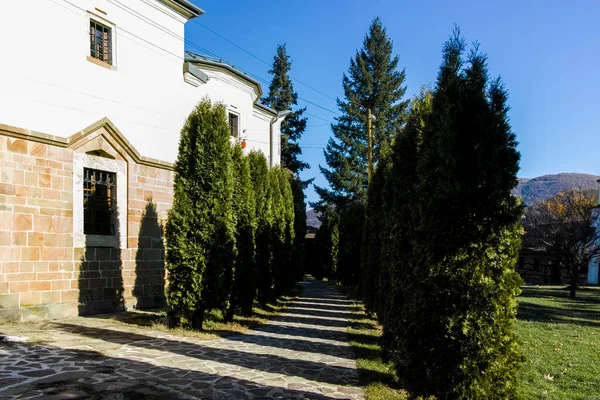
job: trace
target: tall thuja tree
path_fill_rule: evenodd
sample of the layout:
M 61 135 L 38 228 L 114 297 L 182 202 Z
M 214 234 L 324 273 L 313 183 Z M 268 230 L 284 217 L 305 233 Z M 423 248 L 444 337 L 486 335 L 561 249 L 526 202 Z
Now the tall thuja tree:
M 271 271 L 273 275 L 274 287 L 274 295 L 282 295 L 292 286 L 295 280 L 295 274 L 294 265 L 292 261 L 294 241 L 294 202 L 292 190 L 290 182 L 293 178 L 290 172 L 279 167 L 274 167 L 269 172 L 269 180 L 273 219 L 271 227 L 271 238 L 272 258 Z
M 228 127 L 224 106 L 212 104 L 206 99 L 199 103 L 189 116 L 182 130 L 175 170 L 173 203 L 166 227 L 166 264 L 168 275 L 167 302 L 171 309 L 169 315 L 172 323 L 180 322 L 201 330 L 205 309 L 224 307 L 230 294 L 227 283 L 233 273 L 233 264 L 236 254 L 234 233 L 235 223 L 232 206 L 233 192 L 233 181 Z
M 316 278 L 324 278 L 322 277 L 332 278 L 336 276 L 338 263 L 339 241 L 339 214 L 331 207 L 326 207 L 320 218 L 322 223 L 315 235 L 315 250 L 317 254 L 316 261 L 318 264 L 315 268 Z
M 306 205 L 304 191 L 305 184 L 296 177 L 290 175 L 290 181 L 294 212 L 294 235 L 292 251 L 292 263 L 294 267 L 294 280 L 297 281 L 301 280 L 306 269 L 307 257 L 308 252 L 305 248 L 305 240 L 307 228 L 306 215 Z
M 236 244 L 238 252 L 235 264 L 235 272 L 232 298 L 226 315 L 228 320 L 232 320 L 234 311 L 237 307 L 246 315 L 251 315 L 254 301 L 256 297 L 257 283 L 257 274 L 255 262 L 255 238 L 257 225 L 256 218 L 256 200 L 251 178 L 249 158 L 244 156 L 241 146 L 236 144 L 233 148 L 234 191 L 233 200 L 233 206 L 236 219 Z
M 381 341 L 384 358 L 392 360 L 397 366 L 403 363 L 407 344 L 404 329 L 410 329 L 406 323 L 419 317 L 414 313 L 413 301 L 420 301 L 415 296 L 411 296 L 411 287 L 419 282 L 413 276 L 413 257 L 417 256 L 414 239 L 419 226 L 418 207 L 420 200 L 416 194 L 420 180 L 417 169 L 420 158 L 422 137 L 426 122 L 430 115 L 432 106 L 432 92 L 424 88 L 418 96 L 412 100 L 405 127 L 396 135 L 384 170 L 379 165 L 377 176 L 369 190 L 369 203 L 374 196 L 375 207 L 370 212 L 366 221 L 372 220 L 375 227 L 380 222 L 378 233 L 372 245 L 374 254 L 370 255 L 365 278 L 366 290 L 373 290 L 378 296 L 364 293 L 371 309 L 375 311 L 384 328 Z M 384 184 L 379 183 L 379 179 L 384 179 Z
M 345 207 L 347 203 L 355 199 L 366 199 L 368 174 L 367 163 L 368 140 L 367 133 L 367 109 L 371 109 L 374 119 L 373 123 L 373 161 L 377 163 L 382 149 L 388 147 L 395 132 L 402 126 L 408 102 L 403 100 L 406 89 L 404 85 L 405 71 L 398 69 L 399 58 L 393 55 L 393 44 L 379 18 L 375 18 L 372 23 L 361 48 L 350 62 L 348 73 L 343 75 L 344 100 L 338 100 L 338 107 L 342 115 L 336 118 L 336 123 L 332 125 L 333 135 L 330 139 L 324 152 L 327 167 L 319 166 L 330 187 L 315 187 L 320 199 L 317 208 L 322 207 L 327 204 L 334 205 L 338 211 Z
M 273 223 L 272 196 L 269 181 L 269 170 L 265 156 L 261 152 L 251 151 L 248 156 L 251 178 L 255 200 L 256 240 L 256 253 L 255 253 L 257 281 L 257 298 L 260 304 L 264 305 L 272 298 L 273 286 L 273 279 L 271 270 L 272 258 L 272 254 L 271 231 Z
M 433 394 L 442 399 L 507 399 L 516 397 L 516 375 L 521 361 L 513 331 L 516 312 L 516 299 L 521 281 L 514 269 L 518 254 L 522 229 L 519 221 L 523 209 L 510 192 L 516 184 L 519 158 L 516 141 L 508 120 L 507 94 L 501 81 L 489 79 L 485 58 L 475 46 L 464 60 L 465 43 L 456 29 L 444 47 L 442 63 L 432 101 L 432 110 L 423 130 L 421 160 L 418 170 L 421 183 L 417 187 L 418 226 L 412 239 L 415 244 L 409 277 L 410 287 L 404 290 L 403 307 L 409 307 L 408 318 L 401 331 L 404 343 L 400 358 L 395 363 L 400 375 L 405 377 L 408 387 L 416 394 Z
M 386 181 L 390 179 L 390 156 L 385 156 L 380 158 L 379 163 L 374 172 L 372 182 L 368 189 L 368 195 L 363 234 L 363 240 L 361 248 L 361 292 L 363 301 L 367 310 L 372 313 L 376 312 L 381 298 L 383 297 L 379 290 L 379 278 L 381 274 L 382 243 L 388 233 L 389 212 L 384 201 L 384 193 Z
M 302 170 L 309 168 L 309 164 L 300 159 L 302 152 L 299 141 L 306 129 L 307 119 L 303 115 L 306 109 L 297 107 L 298 96 L 294 89 L 292 80 L 289 75 L 292 64 L 285 45 L 278 45 L 272 68 L 268 72 L 273 75 L 268 95 L 262 99 L 262 103 L 279 111 L 288 110 L 293 112 L 281 123 L 281 165 L 292 172 L 294 178 L 292 185 L 294 203 L 295 223 L 294 256 L 291 260 L 295 271 L 303 270 L 304 250 L 304 240 L 306 233 L 306 207 L 304 189 L 313 180 L 303 181 L 299 178 L 299 174 Z

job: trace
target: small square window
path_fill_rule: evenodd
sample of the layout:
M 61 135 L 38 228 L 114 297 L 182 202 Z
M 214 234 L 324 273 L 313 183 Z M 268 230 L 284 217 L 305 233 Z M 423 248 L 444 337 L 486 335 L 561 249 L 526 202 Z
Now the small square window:
M 103 62 L 111 65 L 113 64 L 112 43 L 112 29 L 94 20 L 90 20 L 90 56 Z
M 236 138 L 239 138 L 239 117 L 238 115 L 233 113 L 229 113 L 229 115 L 230 135 Z
M 84 224 L 84 234 L 97 235 L 115 235 L 114 225 L 116 212 L 116 174 L 112 172 L 84 168 L 83 192 Z

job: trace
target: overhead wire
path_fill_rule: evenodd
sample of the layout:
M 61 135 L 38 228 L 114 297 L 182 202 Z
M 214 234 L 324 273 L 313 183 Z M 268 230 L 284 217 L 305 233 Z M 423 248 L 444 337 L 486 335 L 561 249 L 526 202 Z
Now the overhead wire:
M 194 42 L 174 33 L 140 14 L 140 13 L 117 0 L 108 0 L 109 2 L 150 25 L 182 41 L 186 44 L 213 57 L 222 59 L 215 53 L 205 48 L 200 46 Z M 192 21 L 220 37 L 241 50 L 267 65 L 271 65 L 269 63 L 211 29 L 193 19 Z M 135 37 L 147 43 L 159 48 L 163 51 L 180 58 L 181 57 L 125 29 L 121 27 L 119 29 L 130 35 Z M 299 99 L 323 110 L 338 115 L 342 115 L 337 111 L 332 110 L 317 103 L 300 96 Z M 256 74 L 236 66 L 236 68 L 269 86 L 270 82 Z M 335 101 L 336 99 L 291 76 L 290 79 L 294 80 L 323 95 Z M 84 8 L 80 7 L 68 0 L 61 0 L 85 12 L 87 12 Z M 164 11 L 153 7 L 167 15 Z
M 70 91 L 75 93 L 126 106 L 149 112 L 156 113 L 179 118 L 179 116 L 161 111 L 148 109 L 131 104 L 110 99 L 46 82 L 40 81 L 34 79 L 21 76 L 0 70 L 0 72 L 20 78 Z M 191 42 L 162 27 L 150 22 L 144 17 L 135 11 L 124 5 L 117 0 L 107 0 L 116 6 L 136 16 L 141 20 L 163 31 L 180 40 L 186 41 L 190 45 L 208 54 L 218 58 L 218 55 Z M 181 56 L 176 54 L 119 26 L 119 30 L 124 32 L 174 57 L 173 61 L 180 62 Z M 236 67 L 241 71 L 252 77 L 265 83 L 270 84 L 267 80 L 242 68 Z M 305 111 L 305 114 L 314 118 L 327 122 L 327 124 L 315 125 L 313 126 L 326 126 L 332 123 L 330 120 Z M 334 113 L 335 112 L 309 100 L 298 97 L 308 103 L 327 111 Z M 68 0 L 61 0 L 64 2 L 86 13 L 88 11 Z M 81 15 L 54 0 L 50 1 L 84 18 L 85 14 Z M 125 121 L 146 126 L 164 130 L 167 129 L 155 126 L 127 120 Z M 69 108 L 39 101 L 38 102 L 58 107 Z M 311 148 L 310 146 L 302 146 L 300 147 Z M 317 148 L 323 148 L 321 145 Z M 84 112 L 77 109 L 76 111 Z M 120 3 L 123 7 L 119 6 Z

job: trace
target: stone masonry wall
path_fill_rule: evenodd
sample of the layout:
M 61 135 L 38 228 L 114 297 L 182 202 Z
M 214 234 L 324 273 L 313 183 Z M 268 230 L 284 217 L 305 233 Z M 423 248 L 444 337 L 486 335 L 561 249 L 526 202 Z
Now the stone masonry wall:
M 172 200 L 173 173 L 171 168 L 139 164 L 121 149 L 110 150 L 108 137 L 101 140 L 100 147 L 127 161 L 128 181 L 125 189 L 122 182 L 118 182 L 117 190 L 127 190 L 127 221 L 120 221 L 119 229 L 127 229 L 127 248 L 87 247 L 73 248 L 73 208 L 80 206 L 73 198 L 73 149 L 35 141 L 4 136 L 0 125 L 0 323 L 5 321 L 22 322 L 119 310 L 125 308 L 147 308 L 164 306 L 164 264 L 163 226 Z
M 72 153 L 67 149 L 0 135 L 0 319 L 17 320 L 43 319 L 72 314 L 78 296 L 72 233 L 73 208 L 72 187 Z

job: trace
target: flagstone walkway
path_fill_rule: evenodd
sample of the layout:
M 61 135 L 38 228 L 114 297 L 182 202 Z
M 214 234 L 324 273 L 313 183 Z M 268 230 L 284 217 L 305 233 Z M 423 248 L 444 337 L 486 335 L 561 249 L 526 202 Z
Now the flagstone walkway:
M 15 327 L 0 325 L 0 333 L 6 340 L 0 342 L 0 399 L 100 399 L 104 400 L 198 398 L 207 399 L 364 399 L 363 390 L 357 387 L 358 377 L 352 348 L 347 344 L 346 326 L 351 310 L 351 302 L 334 289 L 321 282 L 302 282 L 302 293 L 281 316 L 248 333 L 215 340 L 201 340 L 149 329 L 136 328 L 98 318 L 77 318 L 56 321 L 46 324 L 40 335 L 10 337 Z

